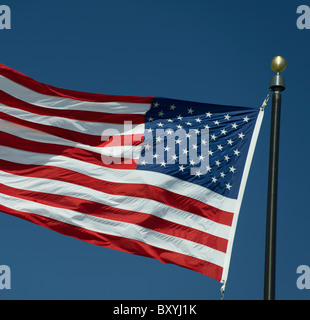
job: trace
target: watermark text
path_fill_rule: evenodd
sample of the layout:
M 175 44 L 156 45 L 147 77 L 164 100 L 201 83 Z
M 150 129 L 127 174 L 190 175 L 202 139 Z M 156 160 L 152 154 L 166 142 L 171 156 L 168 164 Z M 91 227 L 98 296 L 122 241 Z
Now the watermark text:
M 310 289 L 310 267 L 306 265 L 300 265 L 299 267 L 298 265 L 297 271 L 296 269 L 297 274 L 301 274 L 297 279 L 297 280 L 296 284 L 298 289 L 302 290 L 303 289 Z
M 10 268 L 6 265 L 0 265 L 0 290 L 5 289 L 11 289 L 11 272 Z
M 11 29 L 11 11 L 9 6 L 5 5 L 0 5 L 0 30 L 7 29 Z
M 209 161 L 209 129 L 193 129 L 185 130 L 181 128 L 174 130 L 170 128 L 166 129 L 161 128 L 155 129 L 147 129 L 144 133 L 143 146 L 141 143 L 141 134 L 136 134 L 138 126 L 133 125 L 131 121 L 125 121 L 122 131 L 113 128 L 108 128 L 102 132 L 101 141 L 103 141 L 105 148 L 102 149 L 101 158 L 102 162 L 108 165 L 121 163 L 130 165 L 138 162 L 142 165 L 156 164 L 164 166 L 177 163 L 181 165 L 181 169 L 185 165 L 189 164 L 191 166 L 190 173 L 192 175 L 198 176 L 206 174 L 210 170 Z
M 301 14 L 300 15 L 297 19 L 296 24 L 298 29 L 302 30 L 303 29 L 310 29 L 310 10 L 309 6 L 305 5 L 301 5 L 297 7 L 297 14 Z

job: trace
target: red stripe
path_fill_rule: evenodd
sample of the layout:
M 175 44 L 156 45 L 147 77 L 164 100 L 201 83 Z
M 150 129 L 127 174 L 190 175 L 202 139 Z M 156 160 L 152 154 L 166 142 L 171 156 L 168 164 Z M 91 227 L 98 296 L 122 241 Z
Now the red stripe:
M 96 136 L 85 133 L 82 133 L 65 129 L 63 128 L 50 126 L 27 121 L 2 112 L 0 112 L 0 119 L 2 119 L 22 126 L 46 133 L 68 140 L 92 146 L 102 147 L 103 146 L 131 145 L 136 145 L 140 144 L 143 140 L 144 134 L 122 135 L 116 135 L 108 137 L 104 136 Z
M 102 140 L 106 139 L 106 141 L 102 141 L 102 143 L 97 147 L 105 147 L 124 146 L 137 146 L 143 143 L 144 135 L 142 134 L 135 134 L 131 135 L 116 135 L 109 137 L 102 137 Z
M 94 164 L 100 166 L 112 168 L 117 169 L 124 169 L 129 170 L 136 169 L 137 163 L 133 159 L 115 158 L 111 156 L 107 156 L 103 155 L 90 151 L 78 148 L 66 146 L 67 145 L 59 145 L 33 141 L 17 137 L 13 135 L 0 131 L 0 145 L 27 151 L 48 154 L 65 156 L 70 158 L 79 160 Z
M 92 231 L 82 228 L 74 226 L 55 220 L 41 216 L 11 209 L 0 204 L 0 211 L 7 213 L 55 231 L 62 234 L 69 236 L 97 245 L 137 255 L 153 258 L 165 263 L 171 263 L 203 274 L 220 281 L 221 279 L 223 268 L 212 263 L 199 259 L 182 254 L 155 247 L 136 240 L 114 236 Z
M 0 112 L 0 119 L 8 121 L 30 128 L 50 134 L 57 136 L 64 139 L 92 146 L 100 146 L 102 142 L 101 140 L 101 136 L 90 135 L 90 134 L 73 131 L 61 128 L 30 122 L 26 120 L 20 119 L 2 112 Z
M 225 239 L 176 223 L 165 220 L 151 214 L 132 211 L 108 206 L 103 204 L 74 197 L 19 189 L 0 184 L 0 192 L 7 195 L 55 207 L 72 210 L 88 215 L 97 216 L 101 218 L 135 224 L 145 228 L 176 237 L 182 238 L 191 241 L 207 246 L 219 251 L 226 252 L 228 241 Z
M 83 174 L 62 168 L 44 165 L 45 166 L 29 165 L 15 163 L 3 160 L 0 160 L 0 169 L 6 172 L 24 176 L 43 178 L 57 180 L 71 183 L 83 186 L 107 193 L 111 194 L 138 197 L 154 200 L 175 208 L 189 212 L 216 222 L 226 225 L 231 226 L 233 217 L 233 213 L 218 209 L 195 199 L 180 195 L 155 186 L 142 184 L 124 183 L 117 183 L 96 179 Z
M 30 89 L 43 94 L 58 97 L 68 98 L 78 100 L 90 101 L 95 102 L 120 102 L 143 103 L 152 103 L 153 96 L 145 97 L 131 96 L 115 95 L 111 95 L 88 93 L 80 92 L 71 90 L 63 89 L 41 83 L 23 74 L 4 65 L 0 64 L 0 74 L 17 83 Z
M 44 107 L 37 106 L 27 103 L 12 96 L 0 90 L 0 99 L 1 103 L 10 107 L 45 116 L 53 116 L 84 121 L 96 122 L 109 123 L 120 124 L 124 124 L 124 121 L 130 121 L 134 124 L 140 124 L 145 122 L 145 118 L 144 115 L 136 114 L 116 114 L 83 110 L 60 109 L 56 109 Z

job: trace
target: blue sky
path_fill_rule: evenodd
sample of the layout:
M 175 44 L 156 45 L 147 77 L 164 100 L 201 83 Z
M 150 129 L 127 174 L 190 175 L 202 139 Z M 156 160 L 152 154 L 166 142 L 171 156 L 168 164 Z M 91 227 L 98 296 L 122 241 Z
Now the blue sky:
M 298 5 L 303 4 L 298 1 L 283 2 L 278 0 L 253 2 L 249 1 L 167 0 L 59 1 L 18 1 L 6 0 L 12 11 L 12 30 L 0 30 L 1 62 L 41 82 L 63 88 L 96 93 L 163 97 L 237 106 L 260 107 L 268 91 L 271 75 L 270 60 L 279 53 L 287 59 L 288 66 L 284 73 L 287 91 L 283 91 L 281 123 L 278 205 L 276 299 L 310 299 L 310 290 L 299 290 L 296 285 L 297 275 L 296 270 L 299 265 L 310 265 L 310 243 L 309 238 L 310 218 L 308 206 L 310 174 L 307 168 L 309 147 L 310 30 L 299 30 L 296 25 Z M 0 265 L 9 265 L 12 273 L 12 290 L 0 290 L 0 299 L 199 299 L 220 299 L 220 283 L 198 273 L 173 265 L 163 264 L 156 260 L 95 246 L 57 233 L 0 212 Z M 266 207 L 271 102 L 266 110 L 241 209 L 234 244 L 225 299 L 263 299 Z

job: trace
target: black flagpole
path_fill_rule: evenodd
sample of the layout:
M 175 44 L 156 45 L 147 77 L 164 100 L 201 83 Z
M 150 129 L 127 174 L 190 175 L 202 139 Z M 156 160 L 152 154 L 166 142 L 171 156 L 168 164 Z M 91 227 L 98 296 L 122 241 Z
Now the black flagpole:
M 269 167 L 268 187 L 267 208 L 266 233 L 265 264 L 264 300 L 275 300 L 275 280 L 276 258 L 276 231 L 277 209 L 277 196 L 278 174 L 279 143 L 280 125 L 281 99 L 281 92 L 285 90 L 285 78 L 278 73 L 281 72 L 286 68 L 286 62 L 283 57 L 277 56 L 271 62 L 271 67 L 273 71 L 277 72 L 277 74 L 271 77 L 270 90 L 273 91 L 272 104 L 272 114 L 271 121 L 270 142 Z

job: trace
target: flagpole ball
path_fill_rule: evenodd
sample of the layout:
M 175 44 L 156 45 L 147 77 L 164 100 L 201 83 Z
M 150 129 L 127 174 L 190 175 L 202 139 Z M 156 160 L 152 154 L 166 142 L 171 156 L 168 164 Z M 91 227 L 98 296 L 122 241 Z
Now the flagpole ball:
M 283 72 L 286 68 L 287 64 L 286 59 L 281 56 L 275 56 L 271 61 L 271 68 L 274 72 L 278 73 Z
M 283 76 L 279 74 L 282 72 L 286 69 L 287 63 L 285 59 L 281 56 L 275 56 L 271 61 L 271 69 L 278 74 L 272 76 L 270 84 L 270 89 L 274 92 L 280 92 L 285 90 L 285 81 Z

